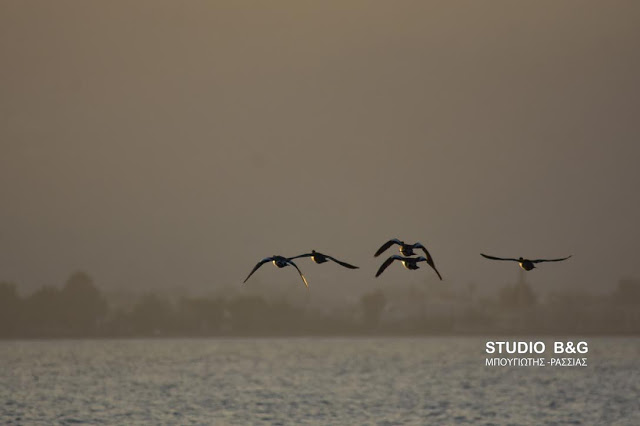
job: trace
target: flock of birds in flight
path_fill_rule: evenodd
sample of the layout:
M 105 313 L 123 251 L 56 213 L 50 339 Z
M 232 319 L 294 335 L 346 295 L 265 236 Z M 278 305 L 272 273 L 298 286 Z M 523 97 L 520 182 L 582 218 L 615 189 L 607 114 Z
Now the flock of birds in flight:
M 393 255 L 386 259 L 379 268 L 375 276 L 378 277 L 396 260 L 400 261 L 405 268 L 409 270 L 415 270 L 419 269 L 418 262 L 425 262 L 433 268 L 441 281 L 442 277 L 436 267 L 433 259 L 426 247 L 418 242 L 411 244 L 405 242 L 394 238 L 383 244 L 375 253 L 373 257 L 377 257 L 393 245 L 396 244 L 401 255 Z M 339 260 L 331 256 L 312 250 L 311 253 L 307 253 L 287 258 L 279 255 L 274 255 L 263 259 L 257 263 L 244 281 L 244 283 L 265 263 L 272 262 L 276 267 L 281 268 L 291 265 L 296 269 L 308 290 L 309 287 L 308 282 L 304 275 L 298 267 L 292 260 L 307 257 L 311 258 L 315 263 L 320 264 L 327 262 L 330 260 L 348 269 L 358 269 L 359 267 L 350 264 Z M 518 262 L 520 267 L 526 271 L 534 269 L 536 264 L 544 262 L 556 262 L 565 260 L 571 257 L 571 255 L 563 258 L 551 259 L 538 259 L 532 260 L 521 257 L 517 258 L 504 258 L 487 255 L 481 253 L 481 256 L 491 260 L 512 261 Z M 425 256 L 410 257 L 415 255 L 415 250 L 424 250 Z

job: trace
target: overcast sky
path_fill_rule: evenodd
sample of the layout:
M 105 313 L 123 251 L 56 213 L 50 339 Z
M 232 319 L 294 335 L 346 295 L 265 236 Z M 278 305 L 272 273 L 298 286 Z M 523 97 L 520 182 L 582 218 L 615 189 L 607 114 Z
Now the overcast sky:
M 230 1 L 140 1 L 1 1 L 0 11 L 0 279 L 31 287 L 63 283 L 73 270 L 86 270 L 99 286 L 140 288 L 179 286 L 199 291 L 239 285 L 259 259 L 274 254 L 290 256 L 315 249 L 362 267 L 354 272 L 334 264 L 316 265 L 303 258 L 298 263 L 310 282 L 312 296 L 341 298 L 356 291 L 405 283 L 494 288 L 517 279 L 517 264 L 488 261 L 478 253 L 515 257 L 575 257 L 565 262 L 545 265 L 527 274 L 530 283 L 544 290 L 584 288 L 608 293 L 622 277 L 639 277 L 640 235 L 640 3 L 632 1 L 430 2 L 424 1 L 246 2 Z M 379 279 L 372 278 L 385 257 L 373 259 L 375 250 L 391 237 L 426 244 L 445 280 L 442 284 L 429 268 L 409 272 L 394 264 Z M 305 291 L 295 271 L 266 265 L 247 284 L 257 286 L 285 285 L 293 291 Z

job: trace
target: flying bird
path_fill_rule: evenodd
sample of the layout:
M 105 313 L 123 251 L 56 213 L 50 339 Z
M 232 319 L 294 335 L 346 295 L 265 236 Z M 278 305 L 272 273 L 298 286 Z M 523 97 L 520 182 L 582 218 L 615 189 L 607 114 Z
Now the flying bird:
M 539 259 L 531 260 L 520 257 L 518 259 L 512 258 L 503 258 L 492 256 L 486 255 L 481 253 L 482 256 L 488 259 L 497 260 L 509 261 L 513 261 L 518 262 L 520 267 L 525 270 L 529 271 L 535 268 L 535 264 L 545 262 L 552 262 L 563 261 L 573 256 L 571 255 L 565 258 L 551 259 Z
M 414 244 L 409 244 L 394 238 L 382 245 L 374 255 L 374 257 L 378 257 L 382 253 L 394 244 L 399 245 L 399 252 L 404 256 L 411 256 L 415 254 L 413 249 L 422 249 L 428 258 L 432 258 L 427 250 L 421 243 L 417 242 Z
M 268 262 L 272 262 L 276 266 L 279 268 L 283 268 L 291 264 L 298 272 L 308 290 L 309 286 L 305 277 L 295 263 L 289 259 L 285 257 L 277 255 L 273 255 L 273 256 L 265 258 L 258 262 L 250 273 L 244 281 L 245 284 L 252 274 L 264 264 Z
M 352 265 L 342 261 L 338 260 L 331 256 L 323 254 L 312 249 L 312 252 L 295 256 L 289 258 L 289 260 L 305 257 L 310 257 L 315 263 L 320 264 L 324 263 L 330 260 L 344 267 L 351 269 L 358 269 L 359 267 Z
M 409 244 L 395 238 L 390 240 L 381 246 L 374 255 L 374 258 L 378 256 L 394 244 L 398 245 L 399 252 L 406 257 L 414 255 L 414 250 L 419 249 L 423 250 L 427 258 L 423 258 L 436 272 L 442 281 L 442 277 L 436 268 L 432 257 L 426 247 L 419 242 L 413 244 Z M 416 262 L 409 263 L 405 264 L 403 261 L 403 263 L 407 269 L 418 269 Z M 379 270 L 377 276 L 389 265 L 387 265 Z M 393 256 L 384 263 L 391 262 L 390 260 L 395 256 Z M 407 264 L 413 264 L 414 267 L 407 266 Z M 402 257 L 396 255 L 396 257 L 401 259 Z
M 419 269 L 418 262 L 426 261 L 434 270 L 437 274 L 441 281 L 442 280 L 441 276 L 430 257 L 426 258 L 422 256 L 413 258 L 409 257 L 405 257 L 397 255 L 392 255 L 382 264 L 376 274 L 376 278 L 395 260 L 400 260 L 405 268 L 409 270 L 414 270 Z

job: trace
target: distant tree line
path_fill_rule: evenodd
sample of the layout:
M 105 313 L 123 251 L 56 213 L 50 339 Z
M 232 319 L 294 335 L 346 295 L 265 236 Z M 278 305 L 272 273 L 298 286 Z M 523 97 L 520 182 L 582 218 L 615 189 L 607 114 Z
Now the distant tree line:
M 78 272 L 70 277 L 61 289 L 54 286 L 44 286 L 26 298 L 19 297 L 16 285 L 4 282 L 0 283 L 0 336 L 6 337 L 23 336 L 55 336 L 59 335 L 80 336 L 93 335 L 100 326 L 108 311 L 108 306 L 102 294 L 93 284 L 91 279 L 86 273 Z
M 550 334 L 640 334 L 640 281 L 622 280 L 611 294 L 605 297 L 583 293 L 553 293 L 542 302 L 525 281 L 501 287 L 496 299 L 476 299 L 468 297 L 474 291 L 467 291 L 462 295 L 449 294 L 436 296 L 427 294 L 421 290 L 410 289 L 409 294 L 399 298 L 390 291 L 377 290 L 362 295 L 355 305 L 341 311 L 317 312 L 283 301 L 268 301 L 259 296 L 244 294 L 226 298 L 182 297 L 173 300 L 154 293 L 140 294 L 128 308 L 108 302 L 106 297 L 94 284 L 90 276 L 83 272 L 73 273 L 62 287 L 44 286 L 26 297 L 20 297 L 15 284 L 0 281 L 0 338 L 44 338 L 172 336 L 270 336 L 289 335 L 448 334 L 527 333 Z M 406 302 L 417 308 L 412 310 L 402 306 Z
M 14 283 L 0 282 L 0 338 L 79 337 L 193 336 L 276 335 L 290 335 L 355 333 L 368 327 L 358 324 L 350 324 L 350 320 L 338 320 L 321 315 L 311 316 L 302 309 L 284 301 L 270 302 L 259 296 L 247 295 L 230 298 L 197 298 L 183 297 L 173 301 L 154 293 L 143 294 L 127 309 L 107 304 L 107 299 L 95 285 L 89 275 L 83 272 L 75 272 L 61 288 L 54 286 L 44 286 L 26 297 L 20 297 Z

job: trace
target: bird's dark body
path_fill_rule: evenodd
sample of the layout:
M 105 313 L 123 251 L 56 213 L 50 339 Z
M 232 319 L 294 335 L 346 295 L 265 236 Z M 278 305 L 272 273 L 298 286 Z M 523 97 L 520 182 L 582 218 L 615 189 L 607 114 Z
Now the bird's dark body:
M 279 268 L 282 268 L 288 266 L 288 261 L 285 257 L 279 256 L 273 256 L 273 258 L 272 263 Z
M 400 245 L 399 247 L 399 251 L 402 255 L 407 257 L 415 254 L 413 249 L 414 248 L 408 245 Z
M 314 262 L 318 264 L 320 264 L 324 263 L 328 261 L 327 257 L 319 253 L 315 252 L 311 257 Z
M 527 271 L 529 271 L 535 268 L 535 265 L 530 260 L 521 258 L 519 260 L 519 266 L 523 269 Z
M 403 265 L 406 269 L 411 270 L 415 270 L 419 269 L 417 262 L 413 261 L 412 263 L 411 259 L 409 260 L 405 260 L 403 261 Z

